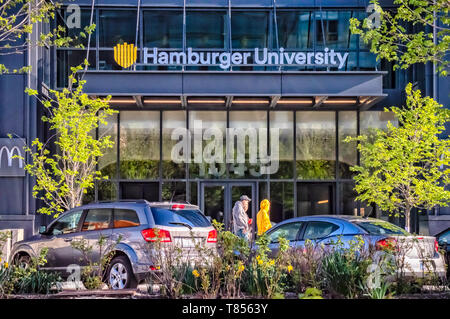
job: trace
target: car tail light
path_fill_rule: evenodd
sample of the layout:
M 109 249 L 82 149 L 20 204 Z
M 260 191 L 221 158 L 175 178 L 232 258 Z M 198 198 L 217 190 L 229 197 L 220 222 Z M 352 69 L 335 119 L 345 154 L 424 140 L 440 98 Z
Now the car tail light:
M 157 242 L 155 241 L 164 242 L 171 242 L 171 239 L 170 232 L 163 229 L 151 228 L 149 229 L 145 229 L 141 231 L 141 233 L 144 239 L 148 242 Z
M 393 238 L 386 238 L 376 242 L 376 250 L 393 250 L 396 245 L 396 240 Z
M 436 252 L 439 252 L 439 245 L 437 240 L 435 238 L 434 244 Z
M 215 230 L 211 230 L 208 234 L 207 242 L 210 243 L 217 243 L 217 231 Z
M 181 204 L 175 204 L 173 205 L 172 205 L 171 209 L 173 210 L 180 209 L 184 209 L 185 207 L 185 205 Z

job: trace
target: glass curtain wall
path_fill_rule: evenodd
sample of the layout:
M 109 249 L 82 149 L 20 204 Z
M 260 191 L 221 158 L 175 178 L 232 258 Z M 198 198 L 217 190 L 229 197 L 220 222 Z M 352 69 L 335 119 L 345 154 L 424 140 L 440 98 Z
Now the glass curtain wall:
M 113 58 L 113 47 L 120 43 L 131 43 L 138 46 L 138 61 L 140 61 L 140 50 L 144 47 L 151 48 L 155 47 L 167 50 L 183 50 L 190 47 L 198 51 L 214 50 L 219 51 L 253 51 L 255 47 L 276 50 L 282 47 L 287 51 L 320 51 L 327 47 L 334 50 L 349 53 L 346 65 L 341 70 L 375 70 L 377 66 L 375 57 L 358 37 L 349 33 L 349 19 L 355 17 L 361 20 L 366 16 L 365 10 L 325 10 L 277 9 L 275 18 L 273 10 L 249 9 L 245 11 L 233 8 L 230 16 L 227 8 L 216 9 L 200 8 L 186 10 L 186 26 L 183 28 L 183 8 L 157 9 L 142 8 L 137 22 L 137 9 L 116 9 L 95 7 L 93 20 L 97 27 L 91 37 L 89 61 L 89 68 L 103 70 L 123 70 Z M 58 70 L 57 87 L 67 86 L 66 78 L 71 66 L 80 65 L 86 55 L 86 48 L 76 47 L 81 44 L 86 47 L 87 39 L 79 36 L 70 48 L 58 48 L 57 53 L 57 64 Z M 91 8 L 82 8 L 80 28 L 68 28 L 67 35 L 74 36 L 90 23 Z M 180 70 L 182 66 L 137 66 L 140 70 Z M 328 66 L 283 66 L 289 70 L 326 70 Z M 239 66 L 230 68 L 236 70 L 277 70 L 277 67 L 259 66 Z M 213 66 L 194 66 L 185 69 L 211 71 L 224 69 Z M 62 9 L 57 22 L 63 26 L 71 14 Z M 136 23 L 139 27 L 136 44 Z M 253 64 L 253 60 L 249 59 L 247 64 Z M 328 70 L 337 70 L 331 66 Z

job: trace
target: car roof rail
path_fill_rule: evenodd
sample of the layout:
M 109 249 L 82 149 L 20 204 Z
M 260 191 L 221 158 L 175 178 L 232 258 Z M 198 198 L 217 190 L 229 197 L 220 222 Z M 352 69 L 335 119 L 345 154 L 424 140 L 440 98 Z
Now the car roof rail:
M 123 202 L 124 203 L 142 203 L 144 204 L 149 203 L 147 200 L 143 199 L 122 199 L 118 200 L 110 200 L 94 201 L 89 204 L 107 203 Z

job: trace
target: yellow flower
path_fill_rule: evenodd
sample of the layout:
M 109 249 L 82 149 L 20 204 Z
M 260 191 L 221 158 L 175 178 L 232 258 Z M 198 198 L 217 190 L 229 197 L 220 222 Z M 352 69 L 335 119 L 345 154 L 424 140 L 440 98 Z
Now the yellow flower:
M 198 278 L 200 275 L 198 271 L 197 270 L 193 270 L 192 273 L 194 276 Z
M 293 270 L 293 266 L 292 265 L 288 265 L 287 268 L 287 269 L 289 273 Z
M 243 272 L 245 268 L 246 267 L 242 264 L 241 263 L 238 269 L 238 272 Z
M 271 259 L 269 263 L 270 266 L 271 264 L 271 266 L 275 264 L 275 263 L 274 259 Z
M 4 268 L 8 268 L 9 266 L 8 262 L 5 262 L 4 264 Z
M 260 259 L 258 259 L 258 264 L 261 265 L 263 264 L 263 261 Z
M 256 259 L 259 261 L 261 257 L 260 256 L 259 254 L 257 257 L 256 255 Z

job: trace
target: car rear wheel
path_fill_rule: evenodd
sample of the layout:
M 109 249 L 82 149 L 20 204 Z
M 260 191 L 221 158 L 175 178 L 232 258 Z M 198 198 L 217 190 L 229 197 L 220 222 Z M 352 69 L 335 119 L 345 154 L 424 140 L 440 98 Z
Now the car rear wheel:
M 120 289 L 134 288 L 137 286 L 131 266 L 129 260 L 124 256 L 118 256 L 112 260 L 108 268 L 107 276 L 107 280 L 110 287 L 115 290 Z
M 25 269 L 29 267 L 31 263 L 31 258 L 29 255 L 23 254 L 15 257 L 14 262 L 15 265 L 21 267 Z

